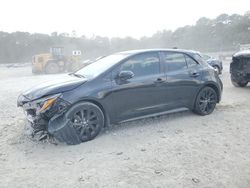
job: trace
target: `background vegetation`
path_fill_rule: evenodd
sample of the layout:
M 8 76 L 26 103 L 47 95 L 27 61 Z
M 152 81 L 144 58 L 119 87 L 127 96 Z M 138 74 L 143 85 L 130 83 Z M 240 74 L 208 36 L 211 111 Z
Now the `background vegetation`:
M 55 32 L 50 35 L 37 33 L 33 34 L 26 32 L 13 32 L 15 33 L 0 32 L 0 63 L 13 63 L 30 61 L 32 56 L 36 54 L 49 52 L 49 48 L 53 46 L 62 46 L 65 48 L 65 52 L 68 53 L 73 50 L 81 50 L 83 54 L 84 59 L 94 58 L 99 56 L 106 55 L 113 52 L 125 50 L 144 48 L 170 48 L 175 47 L 209 52 L 228 51 L 238 50 L 240 44 L 245 44 L 250 43 L 250 11 L 242 15 L 235 14 L 231 15 L 223 14 L 214 19 L 210 19 L 203 17 L 198 20 L 195 25 L 181 27 L 173 31 L 167 30 L 159 31 L 150 37 L 144 37 L 137 39 L 131 37 L 121 38 L 110 38 L 98 36 L 90 38 L 84 37 L 86 36 L 77 37 L 73 31 L 71 34 L 65 33 L 57 33 Z

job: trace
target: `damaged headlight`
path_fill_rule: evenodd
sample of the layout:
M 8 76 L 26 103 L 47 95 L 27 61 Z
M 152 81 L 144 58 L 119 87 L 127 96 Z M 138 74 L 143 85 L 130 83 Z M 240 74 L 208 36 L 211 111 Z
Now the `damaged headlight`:
M 55 114 L 57 113 L 58 114 L 64 112 L 70 105 L 70 103 L 66 101 L 61 98 L 62 94 L 55 94 L 57 95 L 53 95 L 37 100 L 38 101 L 33 101 L 37 103 L 39 107 L 37 108 L 36 112 L 37 116 L 39 114 L 43 114 L 47 117 L 51 117 Z
M 60 92 L 59 94 L 51 95 L 32 101 L 26 102 L 24 103 L 19 101 L 19 103 L 23 105 L 18 105 L 21 106 L 22 106 L 26 115 L 33 118 L 38 117 L 51 118 L 53 115 L 62 113 L 66 111 L 66 110 L 70 105 L 70 103 L 62 99 L 62 95 Z M 19 99 L 21 99 L 20 96 Z
M 23 108 L 26 109 L 35 109 L 36 113 L 36 115 L 41 114 L 39 113 L 43 113 L 45 112 L 53 106 L 57 101 L 62 94 L 56 94 L 54 95 L 46 96 L 46 97 L 32 101 L 33 102 L 28 102 L 23 105 Z
M 37 102 L 35 103 L 39 104 L 40 108 L 39 110 L 38 108 L 39 112 L 39 113 L 43 113 L 44 112 L 52 106 L 57 100 L 61 95 L 62 94 L 58 94 L 50 96 L 49 96 L 38 100 L 33 102 Z

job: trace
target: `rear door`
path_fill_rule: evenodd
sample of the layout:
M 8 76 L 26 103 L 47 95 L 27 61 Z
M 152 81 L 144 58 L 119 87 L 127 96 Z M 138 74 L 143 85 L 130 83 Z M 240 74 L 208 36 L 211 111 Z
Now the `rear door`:
M 171 108 L 188 107 L 190 106 L 192 102 L 194 97 L 195 97 L 201 81 L 201 76 L 200 65 L 190 56 L 184 53 L 178 52 L 164 52 L 163 55 L 164 62 L 166 75 L 167 76 L 168 98 L 168 104 L 169 102 Z

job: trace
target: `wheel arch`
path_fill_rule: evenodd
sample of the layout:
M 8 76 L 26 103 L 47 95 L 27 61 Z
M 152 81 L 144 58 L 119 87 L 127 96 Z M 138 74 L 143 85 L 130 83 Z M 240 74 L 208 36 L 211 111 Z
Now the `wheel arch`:
M 109 125 L 110 121 L 109 115 L 108 114 L 104 107 L 101 103 L 101 102 L 98 101 L 94 99 L 83 99 L 78 101 L 71 106 L 73 106 L 79 103 L 83 102 L 87 102 L 92 103 L 99 107 L 101 110 L 104 116 L 104 127 L 107 127 Z
M 209 83 L 204 84 L 198 91 L 195 97 L 195 100 L 193 102 L 193 110 L 195 107 L 195 102 L 197 99 L 199 93 L 202 89 L 206 87 L 210 87 L 210 88 L 214 89 L 217 95 L 217 103 L 219 103 L 221 96 L 218 86 L 216 84 L 212 83 L 209 82 Z
M 215 90 L 215 91 L 217 95 L 217 104 L 220 100 L 220 94 L 219 89 L 215 84 L 209 83 L 207 84 L 202 88 L 206 87 L 210 87 Z

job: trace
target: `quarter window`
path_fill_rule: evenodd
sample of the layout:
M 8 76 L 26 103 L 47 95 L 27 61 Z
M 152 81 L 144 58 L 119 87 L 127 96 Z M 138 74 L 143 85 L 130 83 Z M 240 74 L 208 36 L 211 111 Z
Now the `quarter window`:
M 131 71 L 134 73 L 135 77 L 140 77 L 150 75 L 159 74 L 160 70 L 160 61 L 157 53 L 145 53 L 147 54 L 143 54 L 137 55 L 129 59 L 121 65 L 119 72 L 120 71 Z
M 171 53 L 166 53 L 165 56 L 165 62 L 167 66 L 168 71 L 175 71 L 180 70 L 188 68 L 187 67 L 185 56 L 181 53 L 169 52 Z

